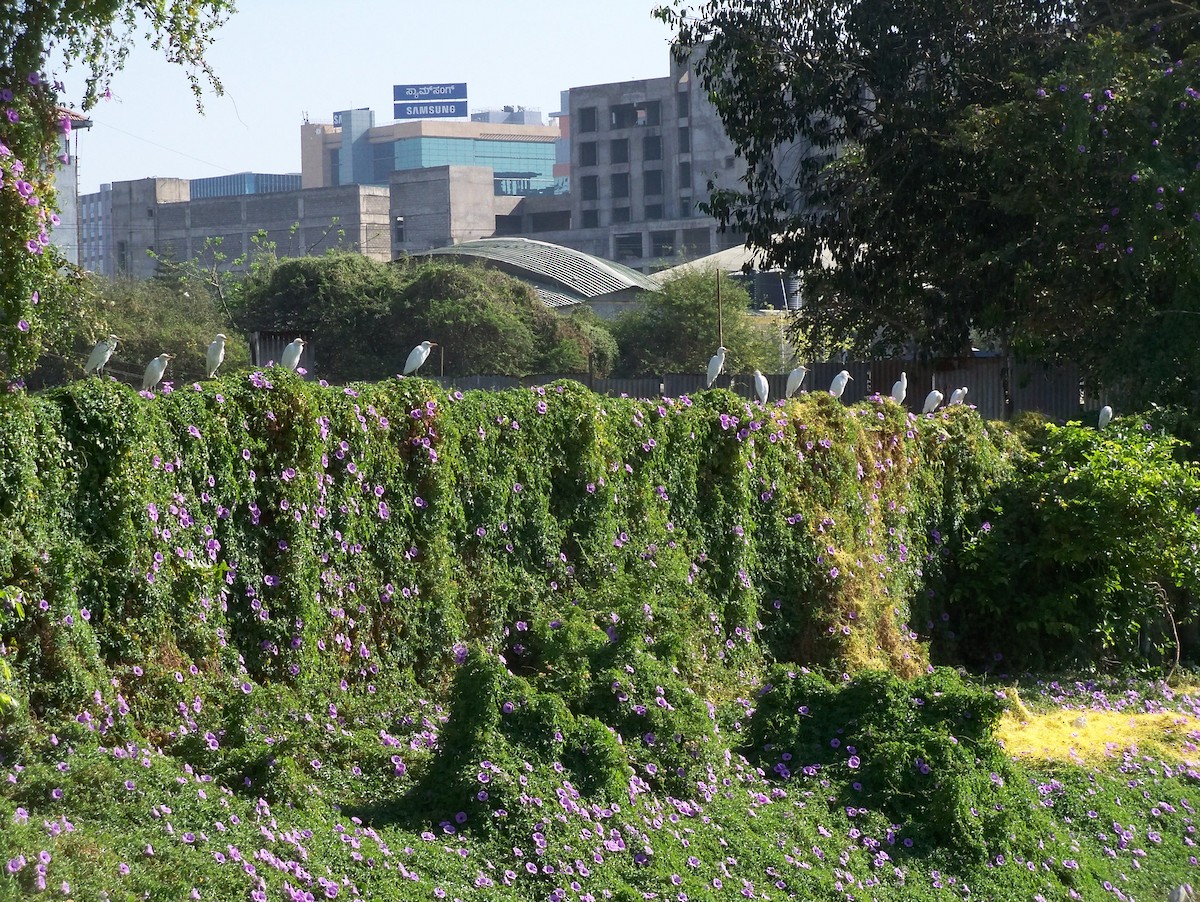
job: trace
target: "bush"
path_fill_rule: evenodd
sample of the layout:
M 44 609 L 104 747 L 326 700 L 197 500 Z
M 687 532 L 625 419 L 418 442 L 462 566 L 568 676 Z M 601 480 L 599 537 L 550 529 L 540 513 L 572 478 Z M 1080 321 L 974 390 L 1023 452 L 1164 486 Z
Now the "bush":
M 948 607 L 962 655 L 971 663 L 1005 667 L 1134 664 L 1143 660 L 1152 640 L 1175 652 L 1172 625 L 1193 618 L 1200 579 L 1200 473 L 1195 466 L 1174 459 L 1179 443 L 1138 417 L 1118 418 L 1103 432 L 1070 424 L 1062 428 L 1047 424 L 1013 475 L 986 499 L 965 530 L 961 545 L 947 551 L 955 562 L 949 581 Z

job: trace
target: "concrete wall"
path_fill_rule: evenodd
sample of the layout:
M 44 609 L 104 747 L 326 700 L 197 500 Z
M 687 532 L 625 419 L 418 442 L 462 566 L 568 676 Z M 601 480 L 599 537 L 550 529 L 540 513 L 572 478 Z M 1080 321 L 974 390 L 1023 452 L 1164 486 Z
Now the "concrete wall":
M 739 236 L 719 233 L 712 217 L 701 216 L 695 206 L 707 196 L 707 181 L 711 178 L 720 186 L 733 187 L 744 172 L 712 104 L 699 86 L 694 70 L 671 61 L 670 76 L 573 88 L 568 92 L 571 130 L 571 233 L 547 239 L 611 258 L 646 272 L 743 242 Z M 670 245 L 671 254 L 659 253 Z
M 113 183 L 111 194 L 111 228 L 112 242 L 109 272 L 140 279 L 152 277 L 157 270 L 158 263 L 149 256 L 149 252 L 163 253 L 159 239 L 157 217 L 159 204 L 186 203 L 190 198 L 189 182 L 184 179 L 149 179 Z
M 211 262 L 214 250 L 225 256 L 227 266 L 240 254 L 254 251 L 254 235 L 264 229 L 267 242 L 275 242 L 277 254 L 284 257 L 318 254 L 330 249 L 354 250 L 381 261 L 391 259 L 388 238 L 388 190 L 376 186 L 351 186 L 217 198 L 162 204 L 155 208 L 156 241 L 160 253 L 181 262 L 189 260 Z M 219 247 L 210 246 L 213 239 L 220 239 Z M 115 191 L 130 183 L 115 183 Z M 130 273 L 143 278 L 144 273 Z
M 493 171 L 487 167 L 443 166 L 417 170 L 401 171 L 392 174 L 389 186 L 391 192 L 392 248 L 394 257 L 404 253 L 415 253 L 491 236 L 495 233 L 497 215 L 509 215 L 521 198 L 495 197 L 493 193 Z M 396 240 L 395 227 L 398 216 L 403 218 L 403 242 Z

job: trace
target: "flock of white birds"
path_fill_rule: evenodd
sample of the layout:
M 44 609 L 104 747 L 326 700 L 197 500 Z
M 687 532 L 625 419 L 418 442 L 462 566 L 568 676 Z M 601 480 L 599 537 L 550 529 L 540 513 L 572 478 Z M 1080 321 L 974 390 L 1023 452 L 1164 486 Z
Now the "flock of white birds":
M 110 334 L 96 343 L 84 366 L 85 375 L 100 374 L 106 367 L 120 341 L 117 336 Z M 144 369 L 142 391 L 152 391 L 162 381 L 169 363 L 175 355 L 168 353 L 162 353 L 151 360 Z M 212 379 L 224 360 L 227 336 L 219 332 L 208 346 L 206 354 L 206 378 Z M 278 366 L 294 372 L 298 366 L 305 347 L 305 340 L 297 338 L 284 347 Z M 436 342 L 424 341 L 409 353 L 402 375 L 411 375 L 424 364 Z
M 711 388 L 724 368 L 727 349 L 722 345 L 710 359 L 707 369 L 707 387 Z M 793 369 L 788 375 L 784 396 L 790 398 L 801 386 L 808 372 L 807 368 L 801 365 Z M 835 399 L 841 398 L 849 381 L 854 379 L 847 370 L 842 370 L 832 380 L 828 393 Z M 769 394 L 768 379 L 756 368 L 753 373 L 755 393 L 760 403 L 766 405 Z M 892 388 L 890 398 L 898 404 L 903 404 L 907 396 L 908 381 L 906 372 L 902 372 Z M 938 409 L 945 397 L 943 392 L 933 389 L 926 397 L 922 407 L 922 414 L 930 414 Z M 963 386 L 952 390 L 947 406 L 963 405 L 968 393 L 968 386 Z M 1098 429 L 1104 429 L 1113 416 L 1112 408 L 1106 405 L 1099 410 Z
M 121 339 L 111 334 L 96 343 L 85 364 L 85 374 L 102 373 Z M 152 359 L 144 371 L 142 388 L 145 392 L 154 389 L 163 378 L 172 354 L 164 353 Z M 219 333 L 208 347 L 206 357 L 206 378 L 213 378 L 224 359 L 227 336 Z M 436 342 L 425 340 L 412 349 L 406 360 L 402 376 L 414 374 L 427 360 Z M 306 344 L 302 338 L 296 338 L 284 348 L 279 363 L 281 367 L 295 372 Z M 724 369 L 727 349 L 721 345 L 710 359 L 707 369 L 707 387 L 711 388 Z M 802 385 L 808 371 L 802 364 L 791 371 L 786 381 L 785 397 L 790 398 Z M 828 393 L 835 399 L 840 399 L 852 377 L 847 370 L 842 370 L 832 380 Z M 765 375 L 756 368 L 753 373 L 755 393 L 760 403 L 766 405 L 769 394 L 769 384 Z M 898 404 L 903 404 L 907 396 L 908 381 L 906 371 L 902 373 L 891 389 L 890 398 Z M 943 392 L 934 389 L 926 396 L 921 414 L 929 414 L 937 410 L 944 398 Z M 968 387 L 963 386 L 952 390 L 947 406 L 965 404 Z M 1106 405 L 1099 411 L 1098 428 L 1103 430 L 1113 416 L 1112 408 Z

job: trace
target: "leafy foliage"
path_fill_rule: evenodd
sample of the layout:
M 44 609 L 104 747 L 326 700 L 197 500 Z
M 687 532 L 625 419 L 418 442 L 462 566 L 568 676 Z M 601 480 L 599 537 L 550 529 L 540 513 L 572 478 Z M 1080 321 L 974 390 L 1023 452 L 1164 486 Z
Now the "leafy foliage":
M 203 379 L 206 375 L 205 358 L 208 346 L 218 332 L 227 335 L 226 355 L 220 371 L 227 372 L 249 367 L 249 346 L 246 338 L 230 323 L 224 311 L 218 308 L 205 285 L 195 281 L 106 279 L 93 276 L 80 285 L 89 317 L 94 321 L 88 331 L 75 334 L 73 343 L 60 354 L 45 355 L 28 381 L 32 388 L 61 383 L 78 377 L 95 341 L 113 333 L 122 340 L 105 371 L 122 374 L 122 381 L 140 388 L 142 370 L 152 358 L 165 351 L 175 354 L 165 378 L 175 384 Z
M 960 650 L 974 663 L 989 661 L 1003 651 L 1006 667 L 1026 665 L 1063 666 L 1110 660 L 1132 664 L 1143 658 L 1146 644 L 1161 644 L 1173 655 L 1179 644 L 1176 622 L 1194 619 L 1200 586 L 1200 476 L 1195 465 L 1174 460 L 1177 442 L 1137 418 L 1118 418 L 1103 432 L 1074 425 L 1059 428 L 1048 423 L 1029 454 L 1020 459 L 1017 476 L 987 498 L 978 520 L 965 531 L 963 547 L 946 550 L 955 563 L 948 609 L 954 621 Z
M 958 355 L 982 339 L 1023 354 L 1066 357 L 1082 363 L 1091 378 L 1139 405 L 1156 396 L 1194 405 L 1197 274 L 1194 146 L 1197 136 L 1189 74 L 1196 68 L 1197 12 L 1145 4 L 1052 3 L 1035 0 L 963 5 L 862 0 L 846 3 L 712 1 L 665 6 L 657 14 L 676 29 L 681 51 L 696 53 L 698 73 L 748 170 L 742 190 L 716 190 L 708 207 L 722 220 L 746 231 L 752 244 L 769 249 L 771 262 L 803 274 L 808 305 L 793 329 L 802 351 L 815 354 L 847 348 L 866 354 L 916 350 L 931 355 Z
M 621 352 L 618 370 L 623 375 L 657 374 L 667 372 L 704 372 L 711 355 L 722 342 L 727 349 L 725 372 L 747 372 L 756 368 L 769 372 L 775 369 L 780 356 L 778 338 L 757 328 L 748 312 L 750 297 L 743 287 L 726 279 L 720 287 L 720 332 L 718 328 L 717 293 L 718 272 L 714 271 L 688 272 L 665 283 L 660 291 L 641 295 L 639 305 L 616 320 L 612 328 Z
M 1012 437 L 986 428 L 966 406 L 917 419 L 885 399 L 845 408 L 823 391 L 764 409 L 721 391 L 658 401 L 601 398 L 570 382 L 505 393 L 446 394 L 420 378 L 331 388 L 271 368 L 143 398 L 118 383 L 87 379 L 44 394 L 0 397 L 0 575 L 22 607 L 0 607 L 0 642 L 14 678 L 0 687 L 18 703 L 0 730 L 0 894 L 21 896 L 64 885 L 75 896 L 345 896 L 525 899 L 592 894 L 632 900 L 670 885 L 694 898 L 723 898 L 731 886 L 833 901 L 851 884 L 862 898 L 935 900 L 965 883 L 976 897 L 1062 897 L 1070 887 L 1096 894 L 1104 880 L 1150 896 L 1190 867 L 1177 852 L 1190 824 L 1190 777 L 1173 762 L 1146 766 L 1146 798 L 1128 792 L 1129 774 L 1032 773 L 1006 759 L 991 736 L 1001 696 L 942 670 L 927 675 L 922 644 L 906 621 L 927 574 L 944 567 L 941 538 L 970 523 L 987 492 L 1011 476 Z M 1109 855 L 1108 824 L 1118 818 L 1140 841 Z
M 598 347 L 601 362 L 613 349 L 599 322 L 563 317 L 547 309 L 525 284 L 509 276 L 482 268 L 440 263 L 381 264 L 353 253 L 285 260 L 251 276 L 243 286 L 238 315 L 249 328 L 319 333 L 322 375 L 333 381 L 375 378 L 400 371 L 411 349 L 424 340 L 436 341 L 440 347 L 432 364 L 451 374 L 496 373 L 518 375 L 534 372 L 572 373 L 588 370 L 588 356 Z
M 48 0 L 44 2 L 7 4 L 0 11 L 0 224 L 0 377 L 15 379 L 30 373 L 45 346 L 64 349 L 77 321 L 77 294 L 64 273 L 64 260 L 50 243 L 49 232 L 57 222 L 53 176 L 62 135 L 71 131 L 71 117 L 62 111 L 61 86 L 41 70 L 51 50 L 88 68 L 82 107 L 86 112 L 107 90 L 108 81 L 122 65 L 135 37 L 144 37 L 170 61 L 184 68 L 198 102 L 204 82 L 220 94 L 221 84 L 203 57 L 217 29 L 233 8 L 228 0 L 153 2 L 149 0 L 104 0 L 84 3 Z

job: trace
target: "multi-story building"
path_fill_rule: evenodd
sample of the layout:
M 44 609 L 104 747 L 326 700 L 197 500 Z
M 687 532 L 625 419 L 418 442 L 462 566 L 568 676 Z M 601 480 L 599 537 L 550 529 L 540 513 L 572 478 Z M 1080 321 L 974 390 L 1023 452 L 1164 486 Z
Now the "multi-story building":
M 745 170 L 690 64 L 672 59 L 668 76 L 572 88 L 564 93 L 552 125 L 542 125 L 540 113 L 516 107 L 474 113 L 471 120 L 407 120 L 377 127 L 370 108 L 335 112 L 332 123 L 302 123 L 300 189 L 262 194 L 291 176 L 243 174 L 196 181 L 150 180 L 120 184 L 84 200 L 85 226 L 100 221 L 91 269 L 104 272 L 152 273 L 147 250 L 191 260 L 210 238 L 222 238 L 222 251 L 230 260 L 248 248 L 250 237 L 263 228 L 282 254 L 301 254 L 329 247 L 311 237 L 329 234 L 330 221 L 336 216 L 343 245 L 383 260 L 495 236 L 529 236 L 650 272 L 744 243 L 738 232 L 721 232 L 716 221 L 697 210 L 710 184 L 733 188 Z
M 672 55 L 670 74 L 665 77 L 572 88 L 569 93 L 572 186 L 571 201 L 572 230 L 578 233 L 573 245 L 641 269 L 659 268 L 672 261 L 703 256 L 744 242 L 738 234 L 718 231 L 716 220 L 701 214 L 696 206 L 707 197 L 709 180 L 719 186 L 733 188 L 744 171 L 713 105 L 709 101 L 689 64 L 677 62 Z
M 487 174 L 466 164 L 395 173 L 392 178 L 393 253 L 421 253 L 435 247 L 494 236 L 526 235 L 649 271 L 743 244 L 743 237 L 733 231 L 721 232 L 715 219 L 700 213 L 697 205 L 707 197 L 708 183 L 732 188 L 745 170 L 705 92 L 692 89 L 698 83 L 691 66 L 672 60 L 669 76 L 573 88 L 563 94 L 561 111 L 555 114 L 561 137 L 554 173 L 562 179 L 569 173 L 570 194 L 552 197 L 533 193 L 514 199 L 496 193 L 489 206 L 484 192 Z
M 301 126 L 302 179 L 304 188 L 325 187 L 350 184 L 387 185 L 393 173 L 445 166 L 485 167 L 492 169 L 492 191 L 495 196 L 519 196 L 532 193 L 566 191 L 566 185 L 557 183 L 554 176 L 555 146 L 560 134 L 557 127 L 540 125 L 540 115 L 527 111 L 509 114 L 511 118 L 537 117 L 538 125 L 519 122 L 432 120 L 410 120 L 376 127 L 374 112 L 368 109 L 342 111 L 334 114 L 335 124 L 306 123 Z
M 254 238 L 261 233 L 280 256 L 301 256 L 322 253 L 334 247 L 355 250 L 382 261 L 391 258 L 388 189 L 366 184 L 192 199 L 189 180 L 153 178 L 104 185 L 100 193 L 83 197 L 85 267 L 106 276 L 152 277 L 159 269 L 161 260 L 213 262 L 215 252 L 223 256 L 227 264 L 254 248 Z

